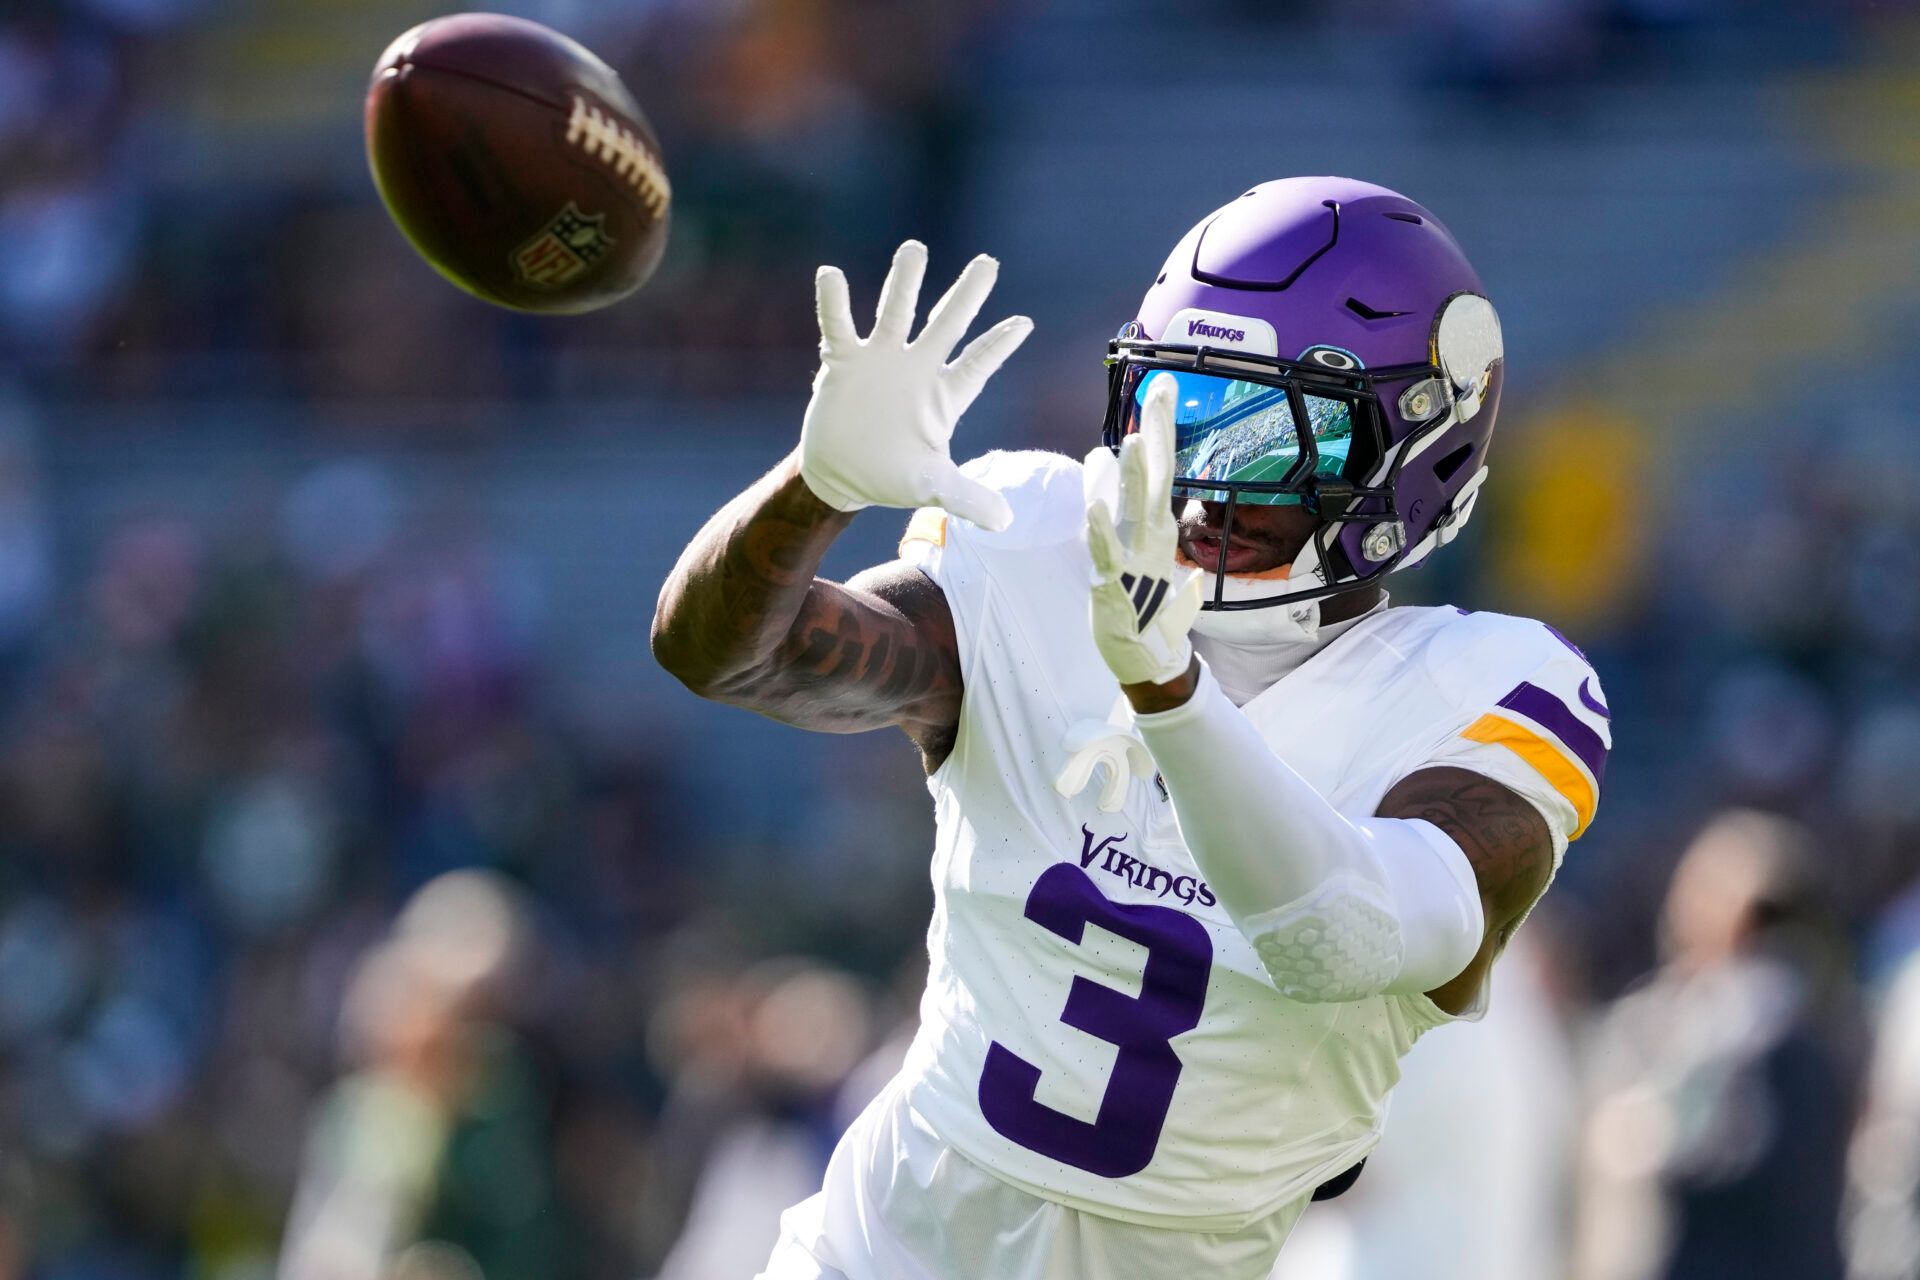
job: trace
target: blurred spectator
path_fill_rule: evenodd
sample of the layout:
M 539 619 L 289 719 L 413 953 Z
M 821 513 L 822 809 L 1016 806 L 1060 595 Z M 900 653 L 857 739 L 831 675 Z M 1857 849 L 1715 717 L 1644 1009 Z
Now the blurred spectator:
M 55 586 L 50 532 L 37 451 L 38 416 L 28 399 L 0 386 L 0 656 L 17 661 L 24 646 L 31 641 L 52 603 Z
M 1577 1125 L 1574 1058 L 1548 948 L 1539 942 L 1553 927 L 1552 916 L 1543 910 L 1516 937 L 1494 972 L 1489 1012 L 1480 1024 L 1440 1028 L 1427 1034 L 1403 1063 L 1403 1079 L 1394 1092 L 1385 1135 L 1353 1190 L 1302 1215 L 1274 1273 L 1274 1280 L 1559 1280 L 1564 1277 Z
M 370 954 L 354 979 L 343 1015 L 344 1050 L 357 1068 L 332 1089 L 316 1113 L 278 1272 L 288 1280 L 377 1280 L 396 1273 L 526 1280 L 579 1274 L 567 1255 L 568 1232 L 555 1201 L 547 1088 L 515 1029 L 536 963 L 515 893 L 482 872 L 458 872 L 426 885 L 403 913 L 390 939 Z
M 1813 876 L 1811 833 L 1785 818 L 1735 809 L 1719 815 L 1694 839 L 1674 874 L 1663 917 L 1664 965 L 1644 987 L 1616 1003 L 1600 1025 L 1590 1063 L 1594 1101 L 1587 1123 L 1587 1193 L 1576 1274 L 1580 1280 L 1723 1280 L 1760 1275 L 1836 1280 L 1843 1275 L 1838 1230 L 1844 1151 L 1851 1108 L 1848 1046 L 1836 1034 L 1845 1010 L 1834 1006 L 1833 938 Z
M 778 960 L 744 975 L 724 991 L 697 985 L 667 1008 L 677 1067 L 662 1119 L 662 1140 L 695 1176 L 671 1218 L 686 1225 L 658 1273 L 659 1280 L 702 1280 L 717 1276 L 752 1276 L 764 1264 L 778 1236 L 779 1214 L 816 1191 L 845 1119 L 834 1107 L 840 1086 L 871 1045 L 870 1012 L 867 994 L 847 976 L 815 964 Z
M 1850 1164 L 1851 1199 L 1847 1236 L 1849 1261 L 1848 1280 L 1911 1280 L 1920 1275 L 1920 951 L 1915 951 L 1894 983 L 1881 1012 L 1865 1110 L 1853 1143 Z

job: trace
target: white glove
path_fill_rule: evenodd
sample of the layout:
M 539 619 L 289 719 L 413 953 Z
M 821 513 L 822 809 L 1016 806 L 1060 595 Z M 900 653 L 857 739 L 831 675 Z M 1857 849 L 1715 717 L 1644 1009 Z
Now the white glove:
M 1193 655 L 1188 632 L 1202 604 L 1201 573 L 1176 564 L 1177 525 L 1170 502 L 1175 456 L 1173 420 L 1177 386 L 1171 377 L 1156 376 L 1146 398 L 1140 431 L 1124 440 L 1117 463 L 1104 446 L 1087 455 L 1083 476 L 1087 508 L 1087 531 L 1093 565 L 1091 616 L 1094 640 L 1104 660 L 1122 684 L 1169 683 L 1187 671 Z M 1119 522 L 1116 528 L 1112 505 L 1117 491 Z
M 950 364 L 947 359 L 980 310 L 998 275 L 998 262 L 984 255 L 975 258 L 931 313 L 917 341 L 908 342 L 927 261 L 927 248 L 915 240 L 901 245 L 881 293 L 875 328 L 864 342 L 854 329 L 846 277 L 837 267 L 821 266 L 816 278 L 822 360 L 803 425 L 800 452 L 801 477 L 814 494 L 838 510 L 849 511 L 872 505 L 905 508 L 936 505 L 987 530 L 1004 530 L 1012 514 L 1003 496 L 961 473 L 950 457 L 949 443 L 957 422 L 990 378 L 1033 330 L 1027 317 L 1008 318 L 976 339 Z

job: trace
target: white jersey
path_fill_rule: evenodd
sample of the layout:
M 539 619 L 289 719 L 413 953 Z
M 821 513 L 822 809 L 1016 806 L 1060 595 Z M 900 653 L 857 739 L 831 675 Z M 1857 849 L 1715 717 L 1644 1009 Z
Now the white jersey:
M 955 622 L 966 689 L 955 749 L 929 781 L 938 818 L 929 978 L 919 1033 L 899 1083 L 905 1104 L 963 1156 L 1032 1195 L 1106 1218 L 1189 1232 L 1237 1232 L 1301 1198 L 1366 1155 L 1378 1140 L 1402 1055 L 1448 1015 L 1423 996 L 1381 996 L 1353 1003 L 1301 1004 L 1281 996 L 1182 846 L 1170 802 L 1152 780 L 1132 780 L 1120 813 L 1100 812 L 1096 786 L 1070 799 L 1052 785 L 1072 754 L 1064 739 L 1073 725 L 1109 718 L 1120 692 L 1090 638 L 1080 465 L 1056 454 L 992 453 L 966 470 L 1008 497 L 1015 519 L 998 535 L 930 510 L 914 517 L 901 553 L 942 587 Z M 1462 766 L 1498 780 L 1536 804 L 1552 829 L 1557 857 L 1593 817 L 1608 745 L 1607 713 L 1593 671 L 1571 646 L 1539 622 L 1447 608 L 1389 608 L 1360 621 L 1243 709 L 1280 756 L 1347 816 L 1370 817 L 1393 784 L 1429 764 Z

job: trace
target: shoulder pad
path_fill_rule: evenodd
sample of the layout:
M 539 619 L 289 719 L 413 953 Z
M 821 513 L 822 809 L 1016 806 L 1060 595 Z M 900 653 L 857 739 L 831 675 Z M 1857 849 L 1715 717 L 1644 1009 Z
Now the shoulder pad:
M 934 508 L 922 508 L 909 521 L 901 546 L 917 541 L 944 547 L 950 537 L 960 537 L 981 550 L 1024 550 L 1071 541 L 1083 535 L 1084 519 L 1080 462 L 1062 455 L 1040 450 L 993 451 L 962 464 L 962 472 L 1004 495 L 1014 515 L 1009 528 L 996 534 Z
M 1604 778 L 1611 745 L 1611 714 L 1593 668 L 1573 645 L 1544 623 L 1496 614 L 1468 614 L 1444 627 L 1428 644 L 1426 660 L 1430 677 L 1452 702 L 1466 726 L 1460 736 L 1470 742 L 1502 747 L 1526 762 L 1568 802 L 1577 818 L 1568 836 L 1576 839 L 1591 819 Z
M 1456 616 L 1438 628 L 1427 642 L 1424 657 L 1430 679 L 1459 705 L 1472 706 L 1501 699 L 1522 679 L 1553 685 L 1555 692 L 1572 699 L 1584 681 L 1592 701 L 1601 702 L 1596 674 L 1584 655 L 1570 641 L 1548 625 L 1532 619 L 1489 612 L 1456 612 Z

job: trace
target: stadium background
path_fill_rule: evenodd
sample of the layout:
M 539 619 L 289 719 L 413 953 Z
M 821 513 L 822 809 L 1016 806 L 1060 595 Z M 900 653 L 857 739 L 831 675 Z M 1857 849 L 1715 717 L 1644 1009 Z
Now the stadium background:
M 1920 1276 L 1920 969 L 1920 449 L 1913 364 L 1920 334 L 1920 30 L 1905 5 L 1829 0 L 944 0 L 530 0 L 514 10 L 576 34 L 620 66 L 663 137 L 678 199 L 668 262 L 639 299 L 587 321 L 532 321 L 472 304 L 414 260 L 375 202 L 359 148 L 359 94 L 382 46 L 439 7 L 400 0 L 8 0 L 0 38 L 0 1277 L 647 1277 L 718 1280 L 752 1274 L 780 1206 L 811 1188 L 834 1134 L 910 1032 L 927 892 L 928 803 L 903 741 L 809 737 L 693 700 L 651 664 L 645 630 L 663 573 L 706 513 L 792 446 L 812 366 L 811 270 L 839 262 L 868 299 L 898 239 L 928 240 L 938 277 L 984 249 L 1006 264 L 990 314 L 1032 313 L 1039 331 L 961 427 L 960 452 L 1020 443 L 1083 452 L 1101 416 L 1103 347 L 1180 231 L 1255 178 L 1339 171 L 1401 187 L 1442 214 L 1483 270 L 1509 335 L 1508 392 L 1488 500 L 1467 536 L 1394 595 L 1536 613 L 1581 642 L 1604 675 L 1618 728 L 1603 810 L 1507 966 L 1489 1024 L 1429 1039 L 1372 1171 L 1348 1200 L 1310 1213 L 1282 1277 L 1659 1277 Z M 830 569 L 885 557 L 900 519 L 864 515 Z M 1691 846 L 1697 884 L 1663 908 L 1674 866 Z M 1792 816 L 1803 828 L 1714 817 L 1731 805 Z

